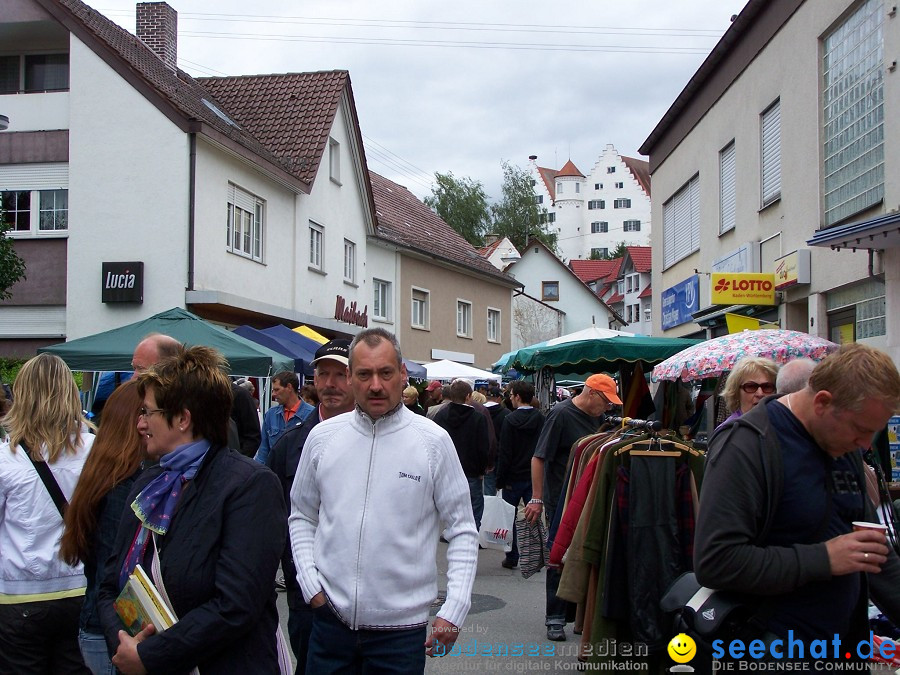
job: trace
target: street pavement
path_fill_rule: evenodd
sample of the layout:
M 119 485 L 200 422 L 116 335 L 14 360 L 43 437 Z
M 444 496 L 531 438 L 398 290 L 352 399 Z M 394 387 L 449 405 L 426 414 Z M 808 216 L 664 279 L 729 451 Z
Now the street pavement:
M 427 659 L 425 673 L 454 673 L 475 672 L 518 673 L 572 671 L 577 669 L 577 648 L 579 636 L 572 636 L 572 623 L 566 626 L 568 640 L 564 642 L 547 641 L 544 623 L 545 591 L 545 570 L 525 580 L 518 569 L 508 570 L 500 566 L 505 554 L 499 551 L 485 549 L 479 551 L 478 569 L 473 591 L 472 607 L 457 643 L 458 647 L 445 657 Z M 438 545 L 438 585 L 441 599 L 446 589 L 446 543 Z M 283 630 L 287 636 L 287 607 L 284 593 L 278 593 L 278 607 Z M 432 612 L 439 608 L 439 601 Z

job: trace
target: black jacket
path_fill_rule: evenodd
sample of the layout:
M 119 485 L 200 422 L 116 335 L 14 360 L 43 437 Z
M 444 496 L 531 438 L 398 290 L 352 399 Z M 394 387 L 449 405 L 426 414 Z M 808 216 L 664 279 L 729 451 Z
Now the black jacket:
M 783 490 L 782 450 L 778 438 L 770 424 L 766 405 L 771 397 L 765 399 L 743 416 L 718 429 L 711 440 L 707 461 L 695 534 L 694 563 L 697 580 L 705 586 L 763 596 L 782 596 L 810 582 L 831 580 L 830 564 L 825 542 L 784 546 L 766 545 L 766 539 L 771 528 Z M 891 549 L 880 574 L 864 576 L 861 596 L 851 626 L 867 626 L 866 607 L 866 583 L 880 609 L 894 622 L 900 621 L 900 599 L 896 591 L 900 584 L 900 560 Z M 865 498 L 866 520 L 877 522 L 874 506 Z M 848 456 L 856 465 L 862 462 L 857 452 Z
M 285 539 L 287 514 L 280 485 L 271 471 L 232 449 L 211 447 L 197 475 L 185 488 L 166 536 L 158 538 L 161 569 L 167 592 L 179 621 L 163 633 L 146 638 L 137 649 L 148 673 L 184 673 L 196 666 L 205 674 L 279 673 L 276 645 L 277 613 L 274 580 Z M 114 653 L 118 647 L 117 633 L 123 626 L 112 605 L 119 592 L 119 573 L 140 521 L 128 510 L 124 515 L 118 531 L 113 555 L 107 561 L 99 598 L 101 619 L 109 649 Z M 137 480 L 128 499 L 129 505 L 146 484 L 162 472 L 158 465 L 144 472 Z
M 230 418 L 235 422 L 239 446 L 234 448 L 247 457 L 254 457 L 261 443 L 261 429 L 255 401 L 249 392 L 241 386 L 232 384 L 233 402 Z
M 465 475 L 469 478 L 476 478 L 483 475 L 488 465 L 490 440 L 489 436 L 490 432 L 485 417 L 472 406 L 452 402 L 437 413 L 433 421 L 446 430 L 452 439 Z
M 519 408 L 505 416 L 499 438 L 499 455 L 497 465 L 497 486 L 501 488 L 520 481 L 531 480 L 531 462 L 537 441 L 544 424 L 544 417 L 537 408 Z

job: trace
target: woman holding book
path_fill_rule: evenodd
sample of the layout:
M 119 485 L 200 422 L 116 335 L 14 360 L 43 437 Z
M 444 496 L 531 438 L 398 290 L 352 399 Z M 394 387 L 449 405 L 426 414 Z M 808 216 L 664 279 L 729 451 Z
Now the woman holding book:
M 63 528 L 63 512 L 79 477 L 93 441 L 83 414 L 78 390 L 70 370 L 60 358 L 49 354 L 42 354 L 27 362 L 18 373 L 13 386 L 14 402 L 2 421 L 10 437 L 0 443 L 0 673 L 56 674 L 61 673 L 87 674 L 78 645 L 78 624 L 86 582 L 81 564 L 70 565 L 59 558 L 59 543 Z
M 113 664 L 123 673 L 186 673 L 197 667 L 203 675 L 222 673 L 279 673 L 276 639 L 278 620 L 273 581 L 284 544 L 286 511 L 279 481 L 267 468 L 225 447 L 232 394 L 230 383 L 223 370 L 226 364 L 219 353 L 207 347 L 192 347 L 168 358 L 135 378 L 143 404 L 136 429 L 146 438 L 148 457 L 160 464 L 145 471 L 136 481 L 116 537 L 114 555 L 106 565 L 100 596 L 101 619 Z M 147 572 L 162 596 L 166 597 L 178 621 L 162 633 L 149 626 L 132 637 L 122 629 L 124 625 L 113 604 L 139 564 Z
M 142 402 L 135 381 L 128 381 L 114 390 L 105 404 L 101 425 L 65 515 L 66 528 L 61 543 L 60 556 L 70 564 L 84 563 L 87 587 L 80 617 L 79 644 L 85 663 L 94 675 L 110 675 L 114 672 L 103 634 L 97 601 L 104 563 L 112 553 L 116 532 L 128 505 L 126 500 L 139 473 L 144 455 L 144 438 L 138 433 L 136 425 Z

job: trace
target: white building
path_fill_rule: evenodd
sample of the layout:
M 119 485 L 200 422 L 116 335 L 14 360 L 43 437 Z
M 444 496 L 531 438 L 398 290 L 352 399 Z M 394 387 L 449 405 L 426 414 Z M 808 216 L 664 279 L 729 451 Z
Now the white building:
M 859 340 L 887 350 L 900 362 L 900 260 L 900 153 L 900 108 L 900 84 L 894 67 L 900 43 L 900 22 L 891 4 L 876 0 L 750 0 L 642 146 L 641 152 L 649 155 L 654 188 L 653 290 L 668 300 L 666 307 L 655 297 L 654 334 L 672 336 L 721 334 L 726 312 L 742 313 L 841 342 Z M 776 306 L 712 305 L 708 272 L 776 273 Z
M 559 170 L 540 167 L 534 158 L 531 164 L 538 204 L 546 209 L 550 229 L 557 233 L 559 251 L 564 262 L 606 255 L 624 241 L 626 245 L 643 246 L 649 244 L 651 228 L 650 183 L 648 165 L 646 161 L 620 155 L 611 143 L 605 148 L 587 177 L 570 160 Z

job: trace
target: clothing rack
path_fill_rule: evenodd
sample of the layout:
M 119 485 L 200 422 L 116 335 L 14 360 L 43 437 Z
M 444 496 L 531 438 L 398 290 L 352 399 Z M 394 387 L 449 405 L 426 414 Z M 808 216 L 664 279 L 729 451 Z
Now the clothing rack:
M 648 430 L 646 431 L 657 432 L 662 429 L 662 421 L 656 421 L 644 420 L 627 417 L 607 416 L 606 421 L 614 425 L 620 425 L 623 427 L 629 427 L 633 429 Z

